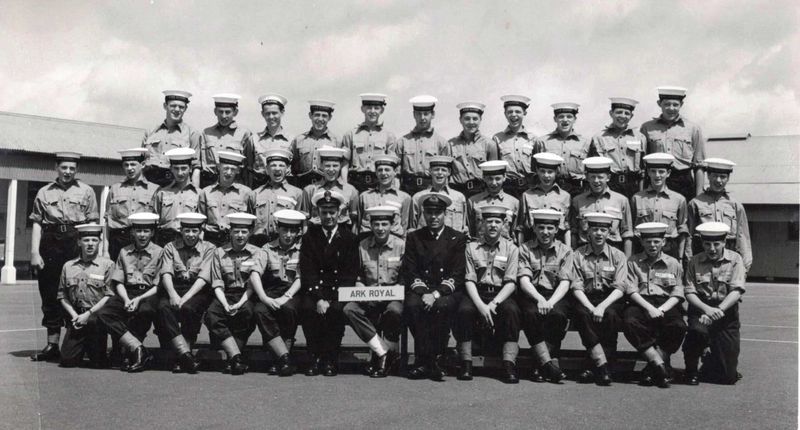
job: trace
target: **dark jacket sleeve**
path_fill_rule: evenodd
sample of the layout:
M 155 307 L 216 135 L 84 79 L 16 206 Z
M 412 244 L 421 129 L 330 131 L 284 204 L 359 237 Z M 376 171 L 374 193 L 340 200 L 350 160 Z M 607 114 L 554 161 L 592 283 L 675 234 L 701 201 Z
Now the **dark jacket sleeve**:
M 312 236 L 313 230 L 309 228 L 309 231 L 302 237 L 300 251 L 298 266 L 301 277 L 301 286 L 304 291 L 312 292 L 313 287 L 319 285 L 319 265 L 320 261 L 317 255 L 316 249 L 319 245 Z
M 418 253 L 419 247 L 419 236 L 413 232 L 408 235 L 403 256 L 401 268 L 401 279 L 407 290 L 420 295 L 424 294 L 428 292 L 428 288 L 420 275 L 418 264 L 420 260 Z
M 450 270 L 446 273 L 437 289 L 443 295 L 448 295 L 463 287 L 465 281 L 466 261 L 465 252 L 466 254 L 466 236 L 461 233 L 455 233 L 454 244 L 448 251 L 448 264 L 446 268 Z

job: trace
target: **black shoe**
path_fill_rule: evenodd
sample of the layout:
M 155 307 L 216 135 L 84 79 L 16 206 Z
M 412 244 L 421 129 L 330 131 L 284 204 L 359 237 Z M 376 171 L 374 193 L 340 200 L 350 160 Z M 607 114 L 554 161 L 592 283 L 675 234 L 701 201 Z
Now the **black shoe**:
M 471 360 L 462 361 L 462 365 L 457 376 L 457 379 L 463 381 L 469 381 L 473 380 L 472 370 L 473 364 Z
M 661 364 L 656 366 L 652 366 L 652 382 L 660 388 L 670 388 L 670 381 L 669 374 L 664 364 Z
M 126 356 L 123 360 L 121 365 L 120 366 L 120 371 L 124 372 L 128 372 L 131 364 L 130 359 L 127 357 Z
M 383 378 L 387 376 L 387 362 L 389 358 L 389 352 L 381 356 L 376 358 L 373 363 L 369 376 L 373 378 Z
M 652 386 L 654 383 L 652 374 L 653 372 L 653 367 L 649 362 L 642 370 L 639 380 L 638 385 L 643 386 Z
M 612 377 L 611 379 L 607 363 L 595 368 L 595 383 L 599 386 L 610 386 L 612 382 Z
M 306 368 L 305 375 L 308 376 L 314 376 L 319 375 L 322 366 L 322 362 L 321 358 L 317 357 L 312 357 L 312 361 L 307 369 Z
M 229 360 L 231 371 L 230 370 L 231 375 L 242 375 L 248 371 L 249 367 L 245 362 L 244 364 L 241 353 L 234 356 Z
M 270 365 L 266 368 L 266 373 L 270 375 L 277 375 L 279 371 L 279 365 L 277 361 L 272 361 Z
M 323 376 L 332 377 L 338 375 L 338 365 L 334 359 L 328 359 L 323 363 L 322 367 L 321 372 Z
M 580 373 L 577 380 L 578 383 L 586 384 L 591 383 L 595 380 L 595 375 L 592 370 L 587 369 Z
M 291 359 L 288 353 L 278 358 L 276 363 L 277 375 L 284 377 L 293 375 L 296 371 L 296 367 L 292 364 Z
M 179 361 L 176 361 L 173 365 L 171 372 L 175 374 L 182 373 L 183 371 L 182 369 Z
M 429 368 L 423 364 L 415 364 L 412 368 L 408 370 L 407 375 L 408 378 L 414 380 L 424 379 L 427 378 L 430 372 Z
M 534 382 L 541 383 L 545 381 L 544 377 L 542 375 L 542 371 L 538 368 L 533 368 L 531 373 L 530 380 Z
M 185 372 L 190 374 L 194 374 L 198 373 L 199 368 L 200 364 L 196 359 L 191 352 L 186 352 L 179 357 L 178 360 L 181 369 Z
M 34 354 L 30 357 L 32 361 L 47 361 L 56 360 L 60 359 L 60 353 L 58 344 L 54 343 L 48 343 L 42 350 Z
M 370 359 L 368 363 L 365 367 L 364 370 L 364 374 L 371 377 L 374 372 L 376 367 L 376 363 L 379 358 L 374 352 L 370 352 Z
M 684 376 L 684 381 L 686 385 L 695 386 L 699 385 L 699 375 L 697 371 L 687 371 Z
M 131 373 L 135 373 L 140 372 L 146 369 L 152 361 L 153 357 L 146 348 L 142 344 L 132 353 L 132 361 L 127 367 L 127 372 Z
M 503 364 L 503 370 L 504 372 L 502 378 L 501 377 L 502 382 L 509 384 L 519 384 L 519 376 L 518 376 L 515 363 L 504 359 Z
M 544 375 L 544 379 L 552 383 L 558 383 L 566 377 L 566 376 L 558 366 L 551 360 L 542 366 L 541 371 Z
M 429 376 L 431 380 L 438 381 L 442 381 L 446 374 L 445 370 L 442 368 L 441 364 L 442 356 L 436 356 L 431 363 L 430 372 Z

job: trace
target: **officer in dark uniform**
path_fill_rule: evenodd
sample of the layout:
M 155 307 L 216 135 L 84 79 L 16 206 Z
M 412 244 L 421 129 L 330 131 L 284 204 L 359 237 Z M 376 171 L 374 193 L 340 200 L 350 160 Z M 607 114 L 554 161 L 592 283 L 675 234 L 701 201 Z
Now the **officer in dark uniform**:
M 320 225 L 310 225 L 302 240 L 299 263 L 301 276 L 301 283 L 304 293 L 301 304 L 301 314 L 308 347 L 314 358 L 305 375 L 312 376 L 321 373 L 326 376 L 334 376 L 338 374 L 338 354 L 344 332 L 345 318 L 343 311 L 344 304 L 338 301 L 338 288 L 342 286 L 354 286 L 358 273 L 359 264 L 357 239 L 354 233 L 338 222 L 339 212 L 345 201 L 345 197 L 336 191 L 322 189 L 312 197 L 311 202 L 317 209 Z
M 441 360 L 449 334 L 449 323 L 456 310 L 462 294 L 465 270 L 466 235 L 446 226 L 444 222 L 446 209 L 452 202 L 448 196 L 433 192 L 418 197 L 427 227 L 412 232 L 407 236 L 406 247 L 401 270 L 401 278 L 406 288 L 404 308 L 405 315 L 414 337 L 416 362 L 407 375 L 412 379 L 421 379 L 427 377 L 439 381 L 444 378 L 445 372 L 441 366 Z
M 226 214 L 251 211 L 247 204 L 252 193 L 251 189 L 245 185 L 235 182 L 242 165 L 245 156 L 232 152 L 220 151 L 216 154 L 219 161 L 216 166 L 217 174 L 217 183 L 206 187 L 199 193 L 197 209 L 199 213 L 206 215 L 205 231 L 204 240 L 211 242 L 218 247 L 230 243 L 230 237 Z
M 30 217 L 33 222 L 31 238 L 31 267 L 38 271 L 38 283 L 43 313 L 42 324 L 47 330 L 47 346 L 30 358 L 36 362 L 59 358 L 59 347 L 60 329 L 62 325 L 62 311 L 57 298 L 59 279 L 64 263 L 78 256 L 79 252 L 75 225 L 84 223 L 97 222 L 99 218 L 96 195 L 91 187 L 75 178 L 80 154 L 73 152 L 57 152 L 56 157 L 56 170 L 58 174 L 56 181 L 47 184 L 37 192 Z

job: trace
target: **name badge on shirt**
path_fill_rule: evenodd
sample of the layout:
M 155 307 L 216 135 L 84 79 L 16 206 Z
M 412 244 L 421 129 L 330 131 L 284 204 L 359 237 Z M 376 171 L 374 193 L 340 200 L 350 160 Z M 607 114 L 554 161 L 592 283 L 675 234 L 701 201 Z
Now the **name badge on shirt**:
M 279 200 L 290 203 L 291 205 L 295 206 L 297 205 L 297 201 L 291 197 L 279 195 L 277 198 Z
M 500 268 L 505 269 L 507 264 L 508 258 L 505 256 L 501 256 L 499 255 L 494 257 L 494 266 Z
M 402 207 L 402 203 L 387 199 L 386 204 L 397 208 L 401 208 Z
M 641 149 L 641 142 L 637 140 L 627 140 L 626 142 L 626 146 L 629 150 L 636 151 L 640 151 Z
M 298 265 L 299 259 L 295 258 L 296 259 L 291 259 L 287 260 L 286 264 L 286 268 L 287 270 L 296 271 Z
M 102 275 L 93 274 L 89 274 L 89 279 L 99 281 L 104 281 L 105 279 L 106 278 Z
M 526 143 L 522 145 L 522 148 L 525 150 L 533 150 L 533 145 L 528 143 Z
M 654 275 L 658 278 L 667 279 L 675 279 L 675 276 L 671 273 L 657 273 Z
M 611 266 L 605 266 L 601 268 L 602 271 L 607 272 L 614 272 L 616 271 L 615 267 Z
M 398 256 L 391 256 L 386 258 L 387 262 L 391 263 L 395 263 L 400 261 L 400 257 Z

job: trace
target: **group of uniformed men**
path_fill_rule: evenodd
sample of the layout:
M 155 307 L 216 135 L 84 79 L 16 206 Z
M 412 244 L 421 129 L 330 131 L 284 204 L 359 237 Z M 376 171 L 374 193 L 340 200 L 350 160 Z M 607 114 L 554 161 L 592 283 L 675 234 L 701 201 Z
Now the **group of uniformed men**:
M 565 377 L 556 361 L 570 320 L 587 351 L 587 365 L 579 380 L 610 385 L 609 360 L 613 359 L 620 330 L 648 362 L 640 381 L 665 387 L 670 385 L 670 355 L 683 346 L 688 384 L 708 381 L 736 383 L 739 340 L 738 304 L 752 259 L 745 210 L 725 190 L 735 163 L 705 157 L 701 129 L 678 114 L 687 91 L 677 87 L 659 87 L 660 116 L 635 129 L 629 126 L 637 101 L 627 98 L 611 98 L 611 125 L 588 141 L 573 130 L 578 104 L 553 104 L 556 130 L 540 138 L 527 134 L 523 122 L 530 99 L 516 94 L 502 97 L 509 126 L 489 140 L 478 130 L 485 105 L 472 102 L 458 104 L 463 131 L 448 142 L 433 131 L 436 98 L 422 95 L 411 99 L 416 127 L 398 140 L 381 123 L 387 97 L 381 94 L 361 94 L 364 120 L 340 140 L 327 129 L 334 103 L 310 100 L 311 129 L 290 140 L 280 125 L 287 99 L 274 93 L 259 98 L 267 128 L 253 136 L 236 123 L 239 97 L 231 94 L 214 96 L 218 123 L 198 134 L 182 121 L 191 94 L 165 90 L 166 121 L 145 135 L 142 147 L 121 151 L 125 179 L 111 187 L 101 226 L 94 191 L 75 177 L 80 153 L 57 153 L 57 180 L 39 190 L 33 207 L 32 264 L 37 269 L 48 342 L 33 360 L 60 359 L 63 366 L 77 366 L 87 353 L 93 366 L 107 366 L 106 333 L 127 353 L 123 370 L 139 372 L 153 361 L 142 342 L 153 324 L 162 347 L 176 351 L 175 370 L 196 373 L 199 365 L 191 350 L 203 321 L 213 342 L 226 352 L 231 375 L 248 371 L 241 350 L 256 327 L 274 358 L 270 373 L 287 376 L 297 372 L 290 353 L 300 324 L 313 359 L 305 374 L 336 376 L 343 329 L 348 323 L 373 352 L 367 374 L 382 378 L 397 368 L 400 333 L 407 325 L 413 335 L 416 361 L 407 373 L 410 378 L 445 378 L 442 358 L 452 329 L 461 363 L 457 379 L 472 380 L 472 341 L 481 332 L 502 342 L 503 382 L 517 383 L 518 332 L 524 331 L 535 356 L 532 380 L 557 382 Z M 404 285 L 403 301 L 339 302 L 337 291 L 340 287 Z M 66 335 L 59 350 L 60 328 L 66 324 Z M 688 327 L 682 302 L 688 301 Z

